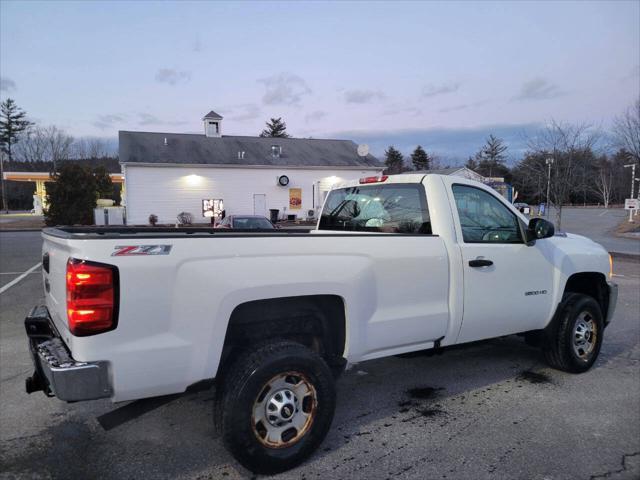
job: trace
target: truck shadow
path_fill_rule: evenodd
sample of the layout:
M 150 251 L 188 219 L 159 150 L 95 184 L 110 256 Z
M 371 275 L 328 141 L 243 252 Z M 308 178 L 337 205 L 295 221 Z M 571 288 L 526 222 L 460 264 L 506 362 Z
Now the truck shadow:
M 517 395 L 528 388 L 551 390 L 562 385 L 570 374 L 547 369 L 538 350 L 527 346 L 519 337 L 504 337 L 449 349 L 442 355 L 430 356 L 418 353 L 407 358 L 392 357 L 355 365 L 343 374 L 338 383 L 338 402 L 333 426 L 319 450 L 299 468 L 283 474 L 278 478 L 296 478 L 317 466 L 320 473 L 326 470 L 327 457 L 338 466 L 355 459 L 353 450 L 347 447 L 352 442 L 369 444 L 376 453 L 399 449 L 400 445 L 385 445 L 384 429 L 398 429 L 433 424 L 443 430 L 467 408 L 471 411 L 465 419 L 471 425 L 480 408 L 502 395 Z M 23 476 L 54 478 L 240 478 L 253 476 L 227 453 L 213 425 L 212 415 L 214 391 L 209 390 L 160 401 L 138 417 L 105 432 L 99 425 L 95 416 L 114 410 L 107 401 L 80 403 L 69 407 L 55 425 L 49 427 L 35 438 L 16 439 L 13 452 L 3 459 L 4 470 Z M 601 356 L 594 368 L 601 368 L 625 351 L 622 343 L 605 343 Z M 366 464 L 368 450 L 364 447 L 357 461 Z

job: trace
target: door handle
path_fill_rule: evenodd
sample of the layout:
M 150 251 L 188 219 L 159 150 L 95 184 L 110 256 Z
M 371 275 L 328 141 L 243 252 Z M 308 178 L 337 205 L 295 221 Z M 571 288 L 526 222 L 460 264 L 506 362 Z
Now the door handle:
M 477 259 L 473 260 L 469 260 L 469 266 L 472 267 L 485 267 L 493 265 L 493 263 L 491 260 L 481 259 Z

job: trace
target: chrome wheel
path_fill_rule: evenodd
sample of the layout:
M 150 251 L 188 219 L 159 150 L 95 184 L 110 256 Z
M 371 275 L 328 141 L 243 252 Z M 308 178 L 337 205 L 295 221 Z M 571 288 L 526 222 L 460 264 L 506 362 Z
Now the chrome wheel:
M 573 338 L 573 348 L 576 355 L 582 360 L 587 361 L 594 350 L 596 346 L 598 332 L 596 323 L 589 312 L 584 311 L 579 314 L 574 327 Z
M 297 372 L 288 372 L 277 375 L 267 382 L 254 403 L 252 415 L 252 428 L 258 440 L 265 446 L 271 448 L 282 448 L 291 446 L 303 437 L 312 425 L 317 409 L 317 397 L 315 389 L 305 375 Z

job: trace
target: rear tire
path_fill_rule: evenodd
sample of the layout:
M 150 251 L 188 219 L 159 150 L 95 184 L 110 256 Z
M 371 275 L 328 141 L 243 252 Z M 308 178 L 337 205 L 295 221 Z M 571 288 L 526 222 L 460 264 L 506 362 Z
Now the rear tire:
M 603 319 L 599 304 L 590 296 L 577 293 L 566 293 L 561 304 L 560 304 L 548 344 L 544 348 L 544 354 L 547 362 L 554 368 L 573 373 L 581 373 L 589 370 L 597 358 L 601 348 L 604 330 Z
M 278 341 L 270 344 L 259 346 L 255 351 L 242 354 L 234 363 L 223 378 L 218 413 L 223 441 L 230 453 L 244 466 L 255 473 L 272 474 L 287 470 L 301 463 L 320 445 L 330 428 L 335 408 L 335 387 L 332 372 L 322 358 L 303 345 L 288 341 Z

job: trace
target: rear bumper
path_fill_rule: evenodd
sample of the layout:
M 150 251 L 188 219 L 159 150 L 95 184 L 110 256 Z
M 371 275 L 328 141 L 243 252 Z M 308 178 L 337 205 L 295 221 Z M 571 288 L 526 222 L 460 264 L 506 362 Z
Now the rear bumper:
M 618 294 L 618 284 L 611 282 L 607 282 L 608 287 L 609 291 L 609 299 L 608 306 L 605 319 L 605 325 L 608 325 L 612 319 L 613 315 L 614 315 L 617 302 Z
M 25 326 L 29 340 L 29 345 L 35 370 L 33 375 L 26 379 L 26 389 L 27 393 L 42 391 L 48 396 L 55 396 L 64 401 L 78 401 L 104 398 L 112 396 L 112 389 L 109 375 L 108 362 L 79 362 L 74 360 L 52 323 L 49 312 L 45 306 L 38 306 L 33 308 L 25 319 Z

